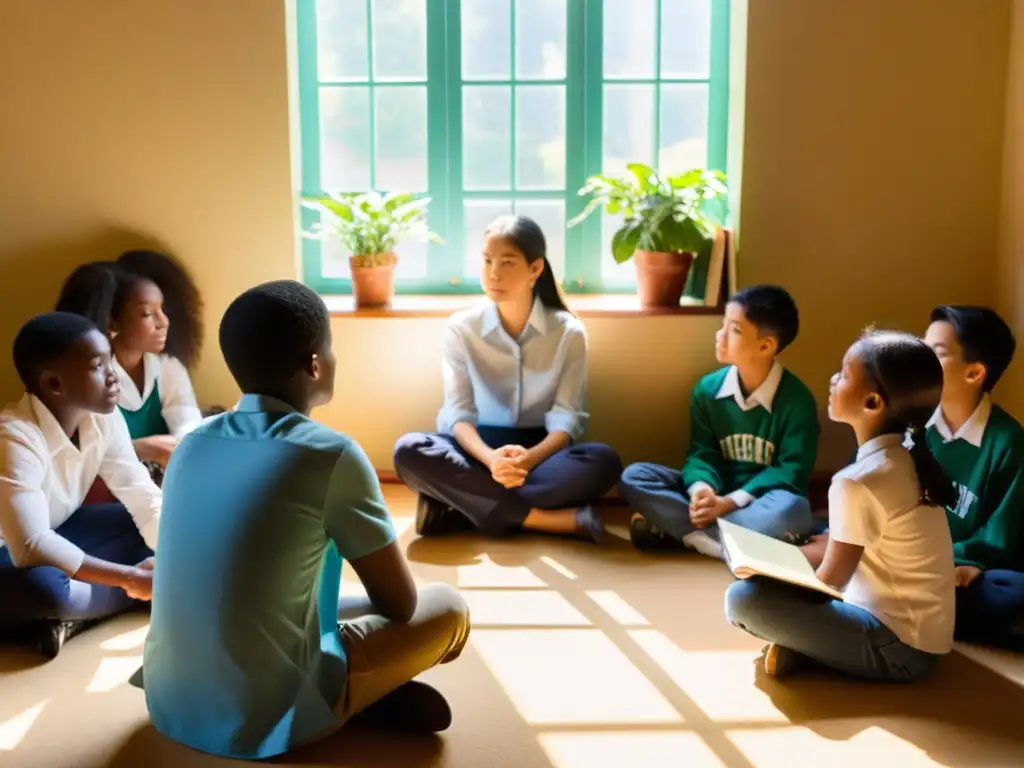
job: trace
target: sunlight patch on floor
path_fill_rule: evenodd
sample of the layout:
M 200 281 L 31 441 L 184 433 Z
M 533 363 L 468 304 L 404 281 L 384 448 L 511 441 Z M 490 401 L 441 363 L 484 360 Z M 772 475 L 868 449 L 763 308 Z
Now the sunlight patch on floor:
M 133 630 L 116 635 L 104 641 L 100 644 L 100 648 L 107 651 L 129 651 L 143 646 L 149 630 L 148 623 L 143 626 Z
M 600 768 L 604 766 L 619 768 L 664 768 L 669 765 L 690 768 L 727 768 L 700 736 L 692 732 L 626 731 L 622 732 L 551 732 L 538 735 L 538 740 L 554 768 Z
M 597 629 L 504 629 L 473 629 L 470 640 L 523 719 L 531 725 L 583 724 L 594 725 L 665 724 L 680 723 L 684 718 L 609 638 Z
M 457 567 L 456 587 L 469 589 L 482 588 L 547 588 L 547 584 L 527 567 L 521 566 L 508 567 L 497 564 L 488 555 L 483 555 L 479 562 L 472 564 Z
M 575 573 L 559 562 L 550 557 L 545 555 L 540 557 L 539 560 L 552 569 L 564 577 L 570 580 L 575 580 L 578 578 Z
M 461 594 L 468 604 L 474 627 L 545 626 L 561 627 L 572 626 L 588 626 L 592 623 L 560 593 L 552 591 L 522 590 L 467 590 Z
M 18 746 L 30 730 L 38 717 L 50 700 L 47 699 L 0 724 L 0 751 L 12 751 Z
M 755 768 L 819 768 L 828 764 L 831 768 L 863 768 L 867 765 L 896 766 L 900 768 L 933 768 L 942 764 L 935 762 L 920 748 L 877 726 L 867 728 L 848 739 L 832 740 L 804 727 L 789 727 L 755 730 L 732 730 L 726 734 Z
M 128 682 L 132 675 L 143 665 L 143 655 L 134 655 L 121 657 L 106 657 L 102 659 L 92 679 L 86 689 L 87 693 L 106 693 Z
M 618 623 L 623 626 L 630 627 L 643 627 L 650 626 L 650 622 L 638 611 L 629 604 L 616 592 L 609 590 L 587 590 L 586 595 Z
M 767 695 L 753 684 L 756 653 L 745 651 L 688 652 L 681 649 L 659 630 L 629 630 L 629 635 L 644 651 L 700 709 L 712 719 L 721 722 L 741 722 L 788 723 L 788 719 L 775 705 Z

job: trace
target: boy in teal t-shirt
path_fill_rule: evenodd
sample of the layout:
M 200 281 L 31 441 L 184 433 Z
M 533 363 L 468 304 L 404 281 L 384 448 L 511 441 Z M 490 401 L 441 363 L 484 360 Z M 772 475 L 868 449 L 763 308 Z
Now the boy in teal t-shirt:
M 1006 324 L 991 308 L 941 305 L 932 312 L 926 338 L 943 366 L 944 378 L 941 404 L 930 421 L 927 436 L 929 447 L 959 491 L 957 505 L 946 510 L 954 545 L 957 591 L 956 635 L 959 639 L 996 645 L 1024 647 L 1024 633 L 1019 625 L 1024 616 L 1024 470 L 1024 427 L 991 401 L 990 393 L 1012 360 L 1015 349 L 1014 335 Z
M 802 537 L 810 532 L 814 524 L 806 494 L 815 461 L 820 430 L 814 397 L 804 384 L 777 361 L 776 356 L 795 340 L 799 325 L 798 309 L 789 293 L 776 286 L 755 286 L 736 293 L 728 302 L 722 329 L 716 334 L 716 359 L 727 366 L 700 379 L 692 394 L 690 447 L 682 471 L 656 464 L 640 463 L 627 467 L 620 481 L 620 493 L 635 512 L 630 524 L 631 541 L 639 550 L 675 548 L 680 544 L 711 556 L 720 556 L 716 522 L 719 517 L 777 538 Z

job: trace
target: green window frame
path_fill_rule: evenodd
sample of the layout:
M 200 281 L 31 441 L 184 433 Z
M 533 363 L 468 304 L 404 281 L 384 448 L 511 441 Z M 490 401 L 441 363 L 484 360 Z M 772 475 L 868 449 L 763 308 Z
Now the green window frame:
M 511 60 L 507 79 L 464 79 L 462 61 L 462 0 L 426 0 L 426 78 L 406 80 L 374 80 L 373 29 L 374 0 L 365 0 L 367 25 L 367 76 L 338 82 L 322 78 L 318 70 L 317 0 L 297 0 L 296 15 L 300 141 L 301 194 L 321 194 L 321 94 L 332 88 L 366 89 L 369 108 L 369 177 L 375 185 L 375 103 L 381 90 L 396 87 L 426 88 L 427 188 L 421 191 L 433 198 L 429 208 L 430 226 L 444 238 L 444 245 L 428 245 L 425 277 L 396 279 L 397 294 L 479 294 L 479 282 L 466 270 L 465 204 L 511 201 L 514 212 L 545 200 L 563 204 L 565 222 L 580 213 L 586 201 L 576 193 L 588 176 L 601 172 L 604 159 L 604 94 L 607 86 L 645 86 L 653 90 L 652 158 L 631 158 L 657 166 L 663 118 L 661 95 L 674 86 L 699 85 L 707 87 L 706 165 L 725 172 L 727 156 L 729 87 L 730 0 L 710 0 L 709 72 L 703 77 L 674 77 L 662 74 L 662 11 L 666 0 L 654 0 L 653 73 L 644 77 L 607 77 L 604 68 L 604 0 L 566 0 L 566 49 L 564 78 L 517 77 L 516 13 L 522 0 L 509 0 Z M 517 98 L 527 89 L 562 88 L 565 100 L 565 168 L 562 188 L 517 189 Z M 463 168 L 463 97 L 467 88 L 508 88 L 510 100 L 509 169 L 511 189 L 466 189 Z M 602 231 L 602 216 L 596 215 L 564 233 L 550 233 L 564 236 L 563 286 L 568 293 L 635 292 L 632 280 L 609 281 L 601 266 L 611 260 Z M 351 280 L 322 274 L 323 243 L 302 237 L 302 280 L 322 294 L 351 294 Z M 302 207 L 301 226 L 307 232 L 316 222 L 317 214 Z M 351 3 L 358 0 L 320 0 Z

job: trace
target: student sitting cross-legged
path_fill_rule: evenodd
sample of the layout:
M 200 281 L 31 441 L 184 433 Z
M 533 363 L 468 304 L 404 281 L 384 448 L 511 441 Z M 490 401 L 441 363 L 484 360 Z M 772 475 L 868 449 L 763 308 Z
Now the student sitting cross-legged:
M 928 445 L 958 489 L 957 501 L 946 510 L 953 541 L 957 586 L 956 636 L 962 640 L 1024 649 L 1024 427 L 991 401 L 990 393 L 1010 363 L 1015 350 L 1015 340 L 1007 324 L 989 308 L 941 306 L 933 310 L 926 340 L 939 357 L 944 375 L 941 403 L 927 426 Z
M 308 418 L 311 410 L 330 401 L 334 391 L 335 363 L 327 308 L 317 293 L 291 280 L 260 285 L 235 298 L 221 321 L 220 343 L 224 358 L 243 395 L 233 411 L 208 420 L 187 435 L 177 447 L 165 478 L 160 556 L 156 560 L 153 613 L 141 672 L 132 682 L 143 685 L 152 722 L 163 735 L 201 751 L 239 758 L 267 758 L 328 734 L 348 720 L 420 731 L 444 730 L 452 715 L 440 692 L 412 679 L 429 668 L 460 656 L 470 629 L 468 607 L 455 589 L 442 583 L 416 589 L 372 466 L 357 442 Z M 346 607 L 339 625 L 339 591 L 343 558 L 350 561 L 368 596 Z
M 42 654 L 54 658 L 65 641 L 98 619 L 129 609 L 138 600 L 149 600 L 153 560 L 162 495 L 135 454 L 125 423 L 117 409 L 119 386 L 106 336 L 88 319 L 74 314 L 50 313 L 32 318 L 17 334 L 13 349 L 14 365 L 26 389 L 25 397 L 0 412 L 0 626 L 29 629 L 35 636 Z M 95 478 L 102 478 L 117 501 L 82 506 Z
M 422 535 L 473 527 L 496 537 L 526 530 L 575 536 L 597 541 L 603 529 L 591 505 L 616 484 L 622 464 L 614 449 L 599 443 L 579 442 L 587 422 L 587 340 L 583 324 L 567 309 L 548 261 L 544 234 L 533 220 L 521 216 L 498 219 L 485 232 L 481 282 L 488 300 L 452 316 L 444 332 L 442 359 L 445 403 L 437 418 L 438 434 L 412 433 L 399 438 L 393 455 L 397 473 L 406 485 L 420 494 L 415 530 Z
M 756 286 L 739 291 L 728 301 L 723 327 L 716 335 L 716 358 L 728 366 L 702 378 L 692 393 L 690 445 L 682 471 L 650 463 L 631 464 L 623 473 L 619 486 L 621 495 L 635 512 L 630 524 L 631 540 L 641 550 L 678 548 L 681 544 L 707 555 L 720 557 L 716 520 L 720 517 L 776 538 L 804 536 L 812 530 L 813 521 L 806 495 L 816 456 L 819 434 L 815 399 L 806 386 L 775 359 L 796 338 L 798 329 L 798 311 L 792 298 L 782 287 Z
M 935 355 L 922 340 L 906 333 L 872 332 L 864 335 L 846 352 L 841 371 L 832 378 L 829 405 L 831 419 L 852 426 L 859 446 L 855 463 L 836 474 L 829 489 L 829 531 L 802 548 L 820 581 L 842 591 L 843 600 L 762 576 L 735 581 L 725 595 L 726 616 L 732 623 L 769 643 L 763 659 L 765 673 L 780 678 L 810 660 L 851 677 L 907 683 L 923 676 L 952 648 L 954 623 L 954 580 L 952 543 L 942 507 L 955 502 L 955 490 L 923 440 L 926 423 L 940 400 L 943 372 Z M 903 441 L 909 433 L 913 447 L 908 450 Z

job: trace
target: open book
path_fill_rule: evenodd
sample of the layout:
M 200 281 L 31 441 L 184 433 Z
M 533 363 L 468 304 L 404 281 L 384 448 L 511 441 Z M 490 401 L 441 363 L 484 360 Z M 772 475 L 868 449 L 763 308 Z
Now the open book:
M 798 547 L 739 526 L 726 520 L 719 519 L 718 523 L 721 542 L 726 563 L 737 578 L 743 579 L 757 575 L 772 578 L 819 591 L 841 600 L 843 593 L 818 579 L 813 568 Z

